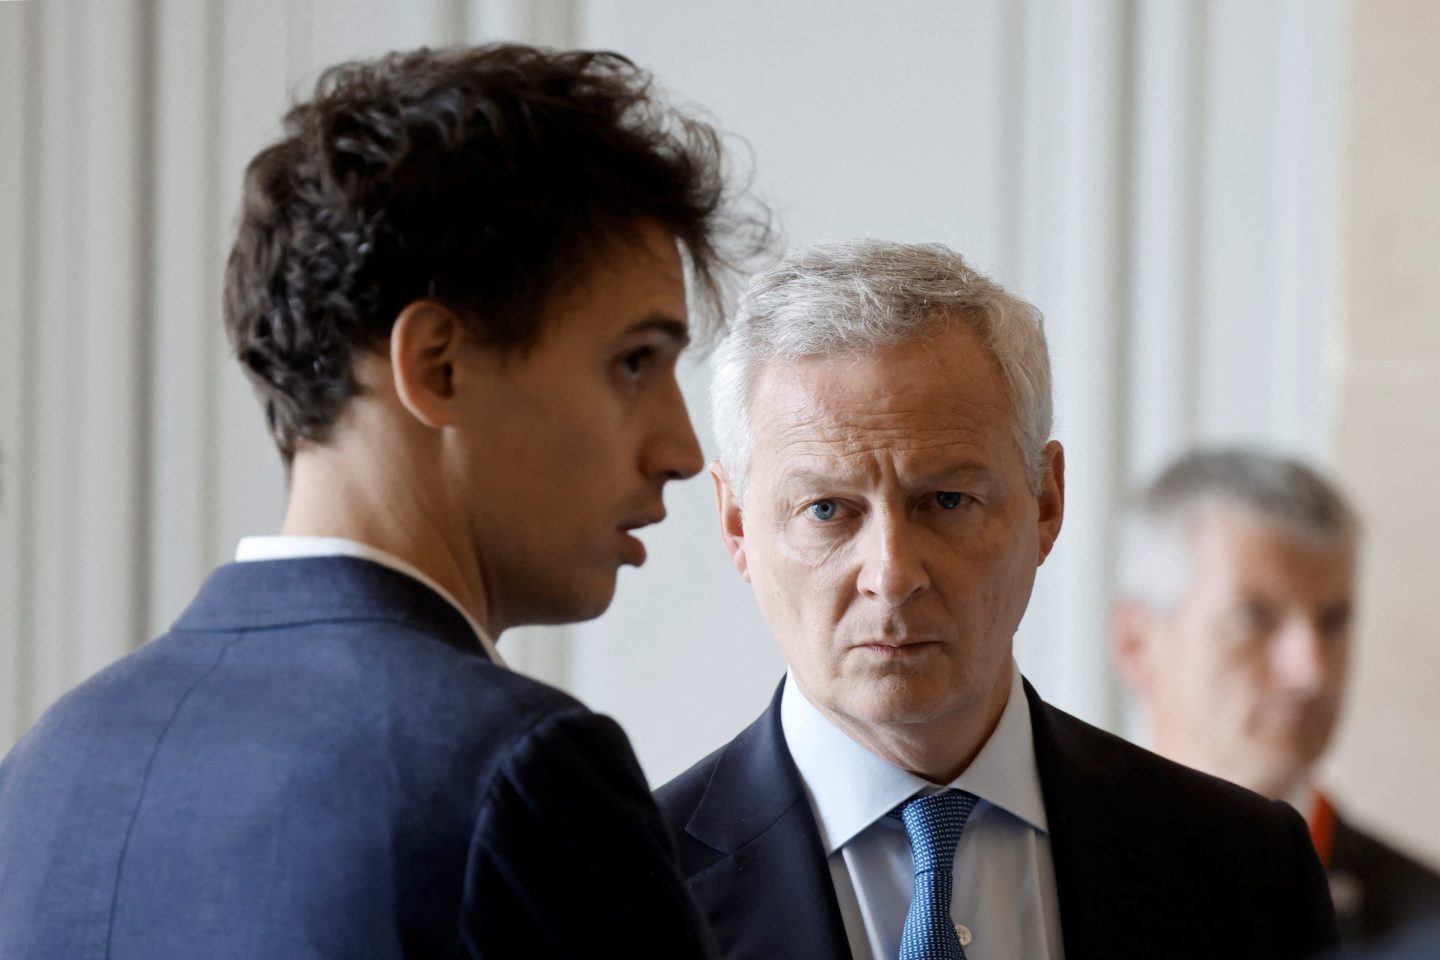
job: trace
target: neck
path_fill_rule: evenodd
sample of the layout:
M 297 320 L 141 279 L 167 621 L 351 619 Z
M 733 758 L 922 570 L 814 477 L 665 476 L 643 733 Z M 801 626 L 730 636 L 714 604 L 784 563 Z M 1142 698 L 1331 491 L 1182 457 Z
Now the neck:
M 1215 751 L 1205 749 L 1190 737 L 1176 734 L 1173 727 L 1152 727 L 1149 748 L 1160 755 L 1183 765 L 1238 785 L 1269 799 L 1287 801 L 1293 805 L 1302 800 L 1301 813 L 1307 812 L 1312 791 L 1312 768 L 1303 768 L 1297 774 L 1293 766 L 1277 771 L 1275 763 L 1266 763 L 1252 756 L 1243 756 L 1239 760 L 1218 758 Z
M 917 722 L 870 723 L 821 705 L 805 694 L 830 721 L 861 746 L 892 765 L 938 785 L 949 784 L 966 770 L 993 734 L 1008 702 L 1012 686 L 1012 665 L 1007 661 L 1006 668 L 992 688 L 974 700 L 940 716 Z
M 492 636 L 496 635 L 480 572 L 480 562 L 462 526 L 435 505 L 444 503 L 444 492 L 425 482 L 423 472 L 399 466 L 410 461 L 398 456 L 379 462 L 361 459 L 348 450 L 318 446 L 298 453 L 292 466 L 290 498 L 280 534 L 288 536 L 314 536 L 350 539 L 384 551 L 410 564 L 440 585 Z
M 1314 798 L 1317 791 L 1308 776 L 1304 776 L 1283 789 L 1275 798 L 1285 800 L 1302 813 L 1309 820 L 1314 804 Z

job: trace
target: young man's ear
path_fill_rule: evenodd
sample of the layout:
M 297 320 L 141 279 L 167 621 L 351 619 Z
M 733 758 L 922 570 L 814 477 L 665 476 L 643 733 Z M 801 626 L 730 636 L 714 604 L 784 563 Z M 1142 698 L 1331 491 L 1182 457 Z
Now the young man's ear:
M 435 301 L 423 299 L 408 304 L 396 318 L 390 334 L 390 361 L 395 391 L 401 403 L 415 418 L 429 427 L 438 428 L 453 423 L 458 354 L 465 341 L 466 335 L 461 320 L 453 310 Z
M 750 582 L 745 546 L 744 519 L 742 507 L 722 464 L 718 460 L 709 464 L 709 472 L 714 483 L 723 544 L 737 570 L 746 581 Z

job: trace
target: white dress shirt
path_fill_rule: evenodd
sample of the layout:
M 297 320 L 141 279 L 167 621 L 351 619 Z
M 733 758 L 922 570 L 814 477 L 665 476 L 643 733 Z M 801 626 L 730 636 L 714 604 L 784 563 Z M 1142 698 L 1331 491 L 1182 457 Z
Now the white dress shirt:
M 1059 907 L 1047 823 L 1035 759 L 1029 712 L 1018 668 L 1012 665 L 1012 690 L 996 729 L 967 769 L 952 782 L 940 787 L 878 758 L 830 722 L 787 677 L 781 703 L 782 729 L 808 794 L 826 855 L 854 960 L 894 960 L 898 955 L 901 934 L 913 891 L 913 861 L 903 824 L 886 814 L 913 795 L 960 788 L 980 797 L 957 846 L 951 914 L 969 960 L 1063 960 Z
M 386 551 L 360 542 L 344 538 L 309 536 L 254 536 L 243 538 L 238 545 L 235 560 L 239 562 L 342 556 L 360 559 L 381 565 L 416 580 L 437 594 L 457 610 L 471 627 L 485 652 L 496 665 L 506 666 L 494 642 L 469 612 L 446 590 L 416 567 Z

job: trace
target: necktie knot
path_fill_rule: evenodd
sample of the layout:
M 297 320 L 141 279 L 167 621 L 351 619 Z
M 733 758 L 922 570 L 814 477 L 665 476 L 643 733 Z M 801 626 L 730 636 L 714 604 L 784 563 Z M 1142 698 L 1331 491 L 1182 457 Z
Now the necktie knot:
M 947 872 L 951 870 L 959 840 L 978 799 L 974 794 L 958 790 L 949 790 L 941 793 L 916 797 L 902 804 L 891 813 L 903 822 L 910 842 L 915 873 L 942 869 Z

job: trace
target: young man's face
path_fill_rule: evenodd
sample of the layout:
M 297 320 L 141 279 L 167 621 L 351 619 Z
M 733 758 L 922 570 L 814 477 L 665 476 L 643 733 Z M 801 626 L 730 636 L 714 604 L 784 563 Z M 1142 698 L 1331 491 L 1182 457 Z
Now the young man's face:
M 451 481 L 466 489 L 469 517 L 494 631 L 518 624 L 567 622 L 599 616 L 612 600 L 619 566 L 643 564 L 646 550 L 630 531 L 663 518 L 662 488 L 668 480 L 692 477 L 704 464 L 676 377 L 676 361 L 688 338 L 683 266 L 673 236 L 658 227 L 642 224 L 633 242 L 618 241 L 596 255 L 586 277 L 545 312 L 543 336 L 533 350 L 500 358 L 486 347 L 473 348 L 474 362 L 484 368 L 483 387 L 465 404 L 465 442 Z

